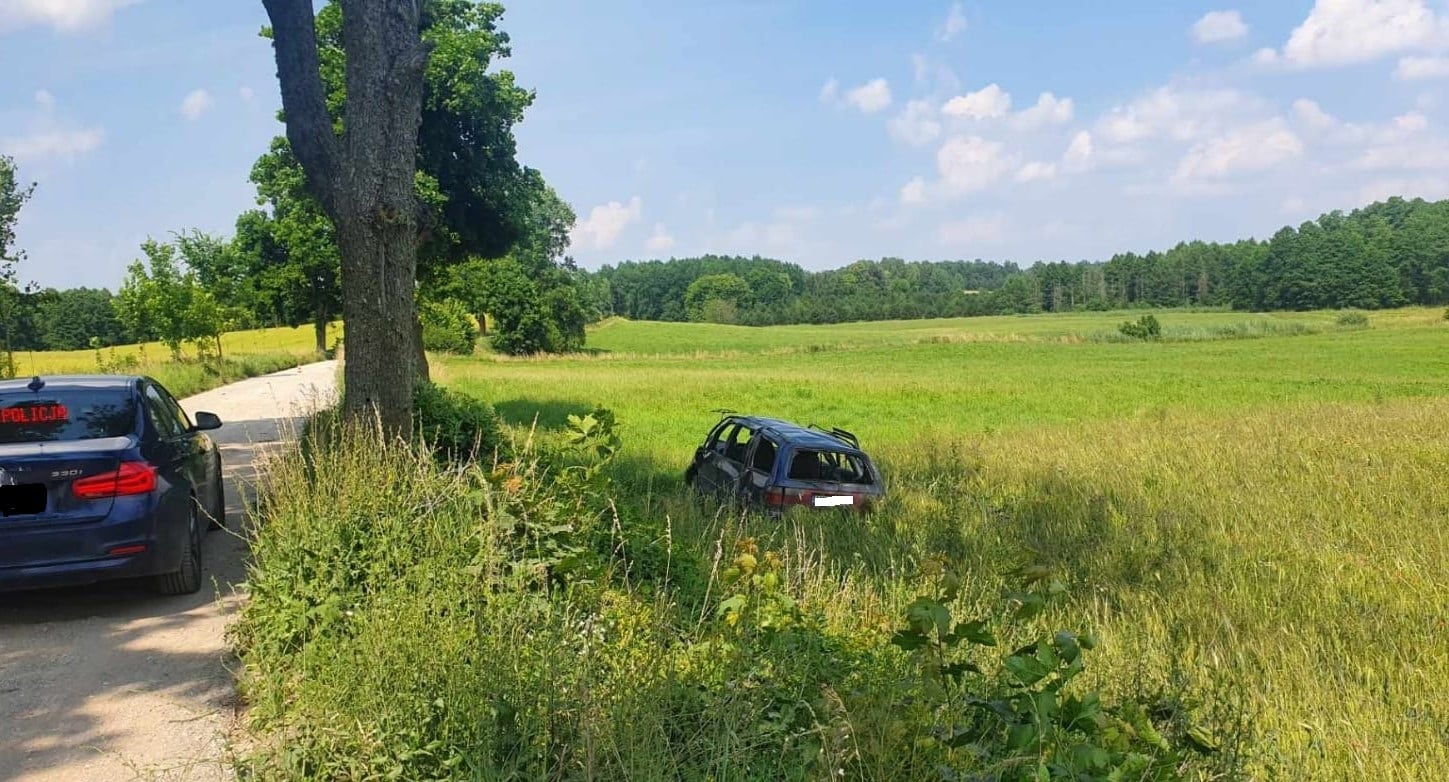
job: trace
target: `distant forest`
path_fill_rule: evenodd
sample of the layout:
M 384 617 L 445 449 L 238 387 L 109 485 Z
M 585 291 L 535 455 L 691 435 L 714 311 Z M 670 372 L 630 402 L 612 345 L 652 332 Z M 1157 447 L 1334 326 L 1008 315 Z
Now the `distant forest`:
M 1368 309 L 1449 303 L 1449 201 L 1431 202 L 1395 198 L 1346 214 L 1335 211 L 1297 228 L 1285 227 L 1265 242 L 1249 239 L 1229 244 L 1187 242 L 1164 252 L 1121 253 L 1104 262 L 1038 262 L 1025 268 L 1017 262 L 973 261 L 911 262 L 895 258 L 858 261 L 840 269 L 811 273 L 794 264 L 771 259 L 712 256 L 655 261 L 627 261 L 583 276 L 585 295 L 598 313 L 645 320 L 726 322 L 747 325 L 837 322 L 1155 307 L 1203 306 L 1255 311 L 1356 308 Z
M 1285 228 L 1266 241 L 1245 240 L 1230 244 L 1186 242 L 1164 252 L 1122 253 L 1104 262 L 1039 262 L 1027 267 L 1015 262 L 973 261 L 912 262 L 899 259 L 862 260 L 836 270 L 813 272 L 780 260 L 717 256 L 623 263 L 592 272 L 569 269 L 587 320 L 617 315 L 639 320 L 700 321 L 757 325 L 836 322 L 1154 307 L 1207 306 L 1256 311 L 1387 307 L 1449 304 L 1449 202 L 1393 199 L 1347 214 L 1332 212 L 1296 228 Z M 105 289 L 25 290 L 0 285 L 0 308 L 12 327 L 1 337 L 18 350 L 73 350 L 157 337 L 120 318 L 122 300 Z M 262 307 L 234 308 L 231 328 L 282 324 Z M 204 273 L 193 283 L 229 300 L 213 276 Z

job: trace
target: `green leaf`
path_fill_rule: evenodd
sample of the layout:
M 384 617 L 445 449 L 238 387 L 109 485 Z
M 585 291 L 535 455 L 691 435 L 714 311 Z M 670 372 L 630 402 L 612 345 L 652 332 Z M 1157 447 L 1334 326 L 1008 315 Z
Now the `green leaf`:
M 922 634 L 914 630 L 899 630 L 892 637 L 890 643 L 895 646 L 905 651 L 915 651 L 925 647 L 929 640 Z
M 1054 667 L 1045 665 L 1036 657 L 1024 655 L 1015 655 L 1005 658 L 1004 665 L 1021 686 L 1032 686 L 1050 674 Z
M 1063 660 L 1069 663 L 1076 661 L 1080 655 L 1081 649 L 1076 635 L 1067 631 L 1060 631 L 1055 634 L 1053 643 Z
M 1044 609 L 1046 605 L 1045 598 L 1037 594 L 1026 593 L 1019 596 L 1021 604 L 1017 609 L 1015 613 L 1016 618 L 1020 620 L 1028 620 L 1033 618 L 1040 614 Z
M 1205 754 L 1210 754 L 1218 750 L 1219 744 L 1211 732 L 1202 726 L 1194 725 L 1188 728 L 1187 735 L 1190 744 L 1198 751 Z
M 724 616 L 731 613 L 736 613 L 742 611 L 745 607 L 747 603 L 745 596 L 741 595 L 735 595 L 722 601 L 717 609 L 717 616 Z
M 948 609 L 935 600 L 925 597 L 920 597 L 908 606 L 906 613 L 908 624 L 918 632 L 927 635 L 934 628 L 939 636 L 945 636 L 949 632 L 950 614 Z
M 1120 713 L 1123 719 L 1143 742 L 1159 750 L 1166 751 L 1170 749 L 1169 745 L 1157 730 L 1143 708 L 1139 705 L 1134 703 L 1128 703 L 1121 708 Z
M 974 619 L 974 621 L 957 624 L 952 634 L 956 637 L 976 645 L 987 646 L 996 646 L 996 640 L 984 621 Z
M 1037 739 L 1038 735 L 1036 727 L 1030 723 L 1013 725 L 1008 732 L 1007 746 L 1008 750 L 1018 751 L 1026 749 Z

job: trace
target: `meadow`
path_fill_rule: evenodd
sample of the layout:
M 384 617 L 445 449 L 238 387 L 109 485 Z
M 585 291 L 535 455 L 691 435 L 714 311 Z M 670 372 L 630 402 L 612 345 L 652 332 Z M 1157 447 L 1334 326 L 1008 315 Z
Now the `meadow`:
M 526 359 L 435 357 L 432 373 L 449 388 L 491 402 L 518 439 L 506 462 L 455 466 L 354 438 L 278 462 L 263 496 L 249 600 L 236 634 L 255 745 L 238 761 L 253 779 L 646 779 L 1442 779 L 1449 771 L 1449 709 L 1438 695 L 1449 678 L 1449 480 L 1449 323 L 1438 309 L 1370 313 L 1367 326 L 1333 312 L 1262 316 L 1222 312 L 1158 312 L 1166 342 L 1116 342 L 1116 326 L 1140 312 L 743 329 L 693 324 L 606 322 L 590 333 L 591 355 Z M 796 513 L 779 520 L 699 504 L 683 487 L 682 472 L 717 407 L 855 430 L 884 470 L 891 497 L 871 516 Z M 972 650 L 964 683 L 946 682 L 941 659 L 893 647 L 924 597 L 996 634 L 1000 646 Z M 1022 649 L 1041 657 L 1045 637 L 1060 651 L 1091 637 L 1084 673 L 1055 700 L 1033 690 L 1020 700 Z M 607 461 L 576 465 L 552 444 L 591 441 L 568 422 L 602 404 L 616 415 L 618 440 L 598 439 Z M 1083 739 L 1044 726 L 1094 689 L 1116 707 L 1106 732 Z M 1146 771 L 1139 739 L 1159 747 L 1146 718 L 1188 754 Z M 1024 611 L 1023 577 L 1057 595 L 1040 613 Z M 1032 713 L 998 724 L 982 708 L 1007 713 L 1024 702 Z
M 32 352 L 20 351 L 15 354 L 16 376 L 101 373 L 142 374 L 154 377 L 177 396 L 184 397 L 238 380 L 285 369 L 317 359 L 313 330 L 309 327 L 296 328 L 279 327 L 229 332 L 221 336 L 221 360 L 197 361 L 192 345 L 183 346 L 183 361 L 174 361 L 167 345 L 157 342 L 106 347 L 96 350 Z M 330 328 L 328 341 L 331 345 L 342 335 L 339 322 Z
M 1104 641 L 1093 675 L 1110 690 L 1125 691 L 1169 678 L 1248 717 L 1256 770 L 1302 778 L 1437 779 L 1449 772 L 1449 711 L 1435 695 L 1449 682 L 1449 653 L 1442 644 L 1449 602 L 1449 324 L 1439 309 L 1373 313 L 1367 329 L 1340 329 L 1335 312 L 1253 316 L 1224 312 L 1162 313 L 1163 328 L 1202 331 L 1250 321 L 1301 322 L 1314 330 L 1297 336 L 1128 344 L 1094 341 L 1133 314 L 1118 313 L 746 329 L 711 325 L 608 322 L 589 334 L 595 356 L 525 360 L 443 360 L 435 370 L 450 386 L 490 400 L 513 425 L 552 427 L 598 403 L 615 411 L 624 443 L 619 476 L 645 516 L 668 518 L 674 539 L 718 539 L 723 521 L 689 508 L 679 474 L 721 408 L 846 427 L 877 453 L 893 490 L 891 507 L 867 522 L 798 519 L 793 526 L 747 519 L 729 535 L 754 535 L 832 573 L 800 597 L 823 606 L 840 625 L 863 624 L 910 601 L 910 564 L 940 552 L 968 563 L 977 600 L 986 600 L 1001 587 L 1001 572 L 1028 561 L 1046 564 L 1070 577 L 1072 606 Z

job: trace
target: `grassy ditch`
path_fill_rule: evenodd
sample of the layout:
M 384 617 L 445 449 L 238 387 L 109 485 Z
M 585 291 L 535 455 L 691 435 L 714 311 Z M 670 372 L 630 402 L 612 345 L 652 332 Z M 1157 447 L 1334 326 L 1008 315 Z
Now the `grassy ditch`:
M 607 412 L 596 410 L 559 433 L 515 441 L 496 460 L 439 460 L 436 450 L 383 446 L 363 431 L 317 429 L 271 470 L 260 505 L 248 602 L 234 631 L 255 744 L 238 762 L 253 779 L 960 779 L 972 774 L 1021 781 L 1076 773 L 1078 779 L 1202 777 L 1237 764 L 1236 737 L 1210 733 L 1211 716 L 1162 675 L 1139 697 L 1106 699 L 1087 683 L 1098 643 L 1077 613 L 1056 605 L 1069 587 L 1043 569 L 1024 568 L 1006 577 L 965 571 L 962 560 L 938 554 L 919 558 L 892 543 L 860 557 L 819 536 L 821 519 L 800 516 L 783 525 L 687 510 L 679 526 L 614 479 L 619 444 Z

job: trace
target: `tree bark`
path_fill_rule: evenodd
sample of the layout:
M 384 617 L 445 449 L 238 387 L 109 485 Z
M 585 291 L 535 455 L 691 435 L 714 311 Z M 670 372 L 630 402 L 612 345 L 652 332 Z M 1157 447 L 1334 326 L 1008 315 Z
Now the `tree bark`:
M 316 348 L 316 352 L 320 355 L 325 355 L 327 351 L 327 344 L 326 340 L 329 321 L 325 309 L 319 306 L 315 314 L 313 323 Z
M 430 381 L 430 370 L 422 335 L 423 329 L 420 319 L 415 319 L 413 334 L 414 358 L 416 378 L 418 383 L 426 383 Z
M 338 241 L 342 256 L 344 285 L 343 316 L 346 327 L 347 354 L 344 363 L 344 410 L 353 417 L 375 417 L 386 433 L 410 437 L 415 374 L 413 348 L 413 283 L 411 261 L 415 261 L 416 249 L 412 234 L 405 228 L 378 226 L 361 219 L 338 224 Z
M 417 375 L 415 290 L 417 249 L 424 215 L 415 190 L 416 152 L 428 48 L 421 39 L 418 0 L 342 0 L 347 97 L 343 120 L 345 135 L 338 137 L 328 113 L 319 68 L 312 0 L 262 0 L 273 26 L 273 37 L 289 142 L 304 171 L 309 186 L 336 227 L 342 263 L 343 317 L 347 330 L 344 411 L 350 418 L 379 422 L 385 435 L 411 437 L 413 389 Z

